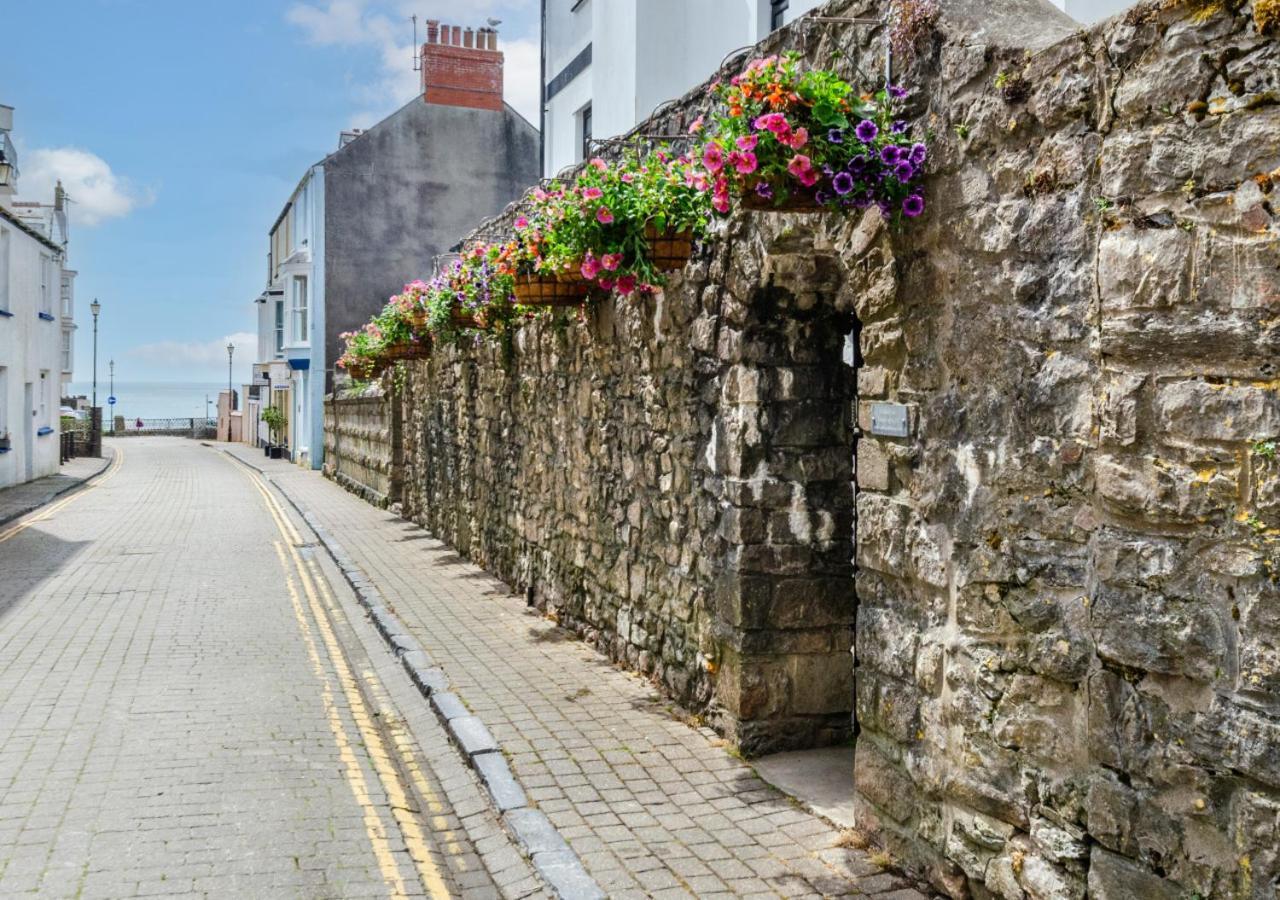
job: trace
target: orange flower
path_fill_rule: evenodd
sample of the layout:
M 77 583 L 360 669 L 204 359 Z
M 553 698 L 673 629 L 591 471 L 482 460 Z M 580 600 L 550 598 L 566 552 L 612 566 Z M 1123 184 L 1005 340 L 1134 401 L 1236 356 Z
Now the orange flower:
M 730 107 L 729 114 L 732 117 L 740 117 L 743 113 L 743 107 L 735 105 Z

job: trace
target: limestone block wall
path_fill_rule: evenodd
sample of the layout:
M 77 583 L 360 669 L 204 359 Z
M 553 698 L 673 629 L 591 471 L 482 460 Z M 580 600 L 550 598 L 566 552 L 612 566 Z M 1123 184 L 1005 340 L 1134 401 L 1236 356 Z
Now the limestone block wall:
M 390 402 L 379 388 L 365 394 L 350 396 L 340 394 L 326 396 L 324 407 L 324 474 L 344 487 L 376 505 L 384 507 L 399 501 L 402 478 L 400 404 Z

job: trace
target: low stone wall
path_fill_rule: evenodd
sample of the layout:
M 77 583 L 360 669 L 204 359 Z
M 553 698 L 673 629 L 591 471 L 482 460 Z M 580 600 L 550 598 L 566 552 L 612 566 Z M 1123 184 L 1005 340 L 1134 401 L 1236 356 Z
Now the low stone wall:
M 324 399 L 324 474 L 342 486 L 377 506 L 386 507 L 397 502 L 400 497 L 402 470 L 401 463 L 400 408 L 398 404 L 389 403 L 381 391 L 376 389 L 365 394 L 356 396 L 330 395 Z

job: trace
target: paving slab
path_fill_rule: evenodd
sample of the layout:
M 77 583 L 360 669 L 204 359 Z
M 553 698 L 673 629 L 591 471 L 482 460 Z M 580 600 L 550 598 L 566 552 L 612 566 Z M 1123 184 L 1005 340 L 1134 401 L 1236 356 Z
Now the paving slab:
M 103 458 L 79 457 L 62 464 L 57 474 L 0 489 L 0 526 L 38 509 L 63 494 L 79 486 L 105 469 L 112 462 L 114 450 L 105 447 Z
M 855 827 L 853 774 L 854 752 L 852 745 L 772 754 L 753 760 L 752 764 L 758 774 L 767 782 L 795 798 L 818 815 L 843 828 Z

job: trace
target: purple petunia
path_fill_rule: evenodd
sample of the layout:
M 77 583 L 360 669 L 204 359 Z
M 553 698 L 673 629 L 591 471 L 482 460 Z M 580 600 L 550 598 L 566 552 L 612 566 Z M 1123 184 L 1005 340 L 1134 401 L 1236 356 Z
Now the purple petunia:
M 893 173 L 894 177 L 899 181 L 905 183 L 910 181 L 915 175 L 915 167 L 908 161 L 900 161 L 894 168 Z
M 844 144 L 844 130 L 840 128 L 830 128 L 828 134 L 828 142 L 834 144 Z
M 840 172 L 833 180 L 833 188 L 837 194 L 843 196 L 848 194 L 853 189 L 854 183 L 853 177 L 847 172 Z
M 892 124 L 891 131 L 895 134 L 902 134 L 908 129 L 908 123 L 903 120 L 897 120 Z
M 888 166 L 893 166 L 902 160 L 902 149 L 896 145 L 890 144 L 885 146 L 881 150 L 880 157 L 881 162 Z
M 924 163 L 927 155 L 927 149 L 924 143 L 915 143 L 911 149 L 909 157 L 910 163 L 918 168 Z
M 863 155 L 859 154 L 852 157 L 847 164 L 848 171 L 855 173 L 861 172 L 865 167 L 868 159 Z
M 902 204 L 903 211 L 906 216 L 912 218 L 917 217 L 922 214 L 925 208 L 925 202 L 922 196 L 917 194 L 913 194 L 905 198 Z
M 879 129 L 876 123 L 870 120 L 863 120 L 855 127 L 855 134 L 858 139 L 864 143 L 869 143 L 875 139 L 879 133 Z
M 814 193 L 815 199 L 818 204 L 825 205 L 832 199 L 831 194 L 824 190 L 820 189 Z
M 766 182 L 761 181 L 756 184 L 755 191 L 759 197 L 767 200 L 773 198 L 774 194 L 772 187 Z
M 908 95 L 908 91 L 900 86 L 894 85 L 888 85 L 887 89 L 889 96 L 895 99 L 905 99 Z

